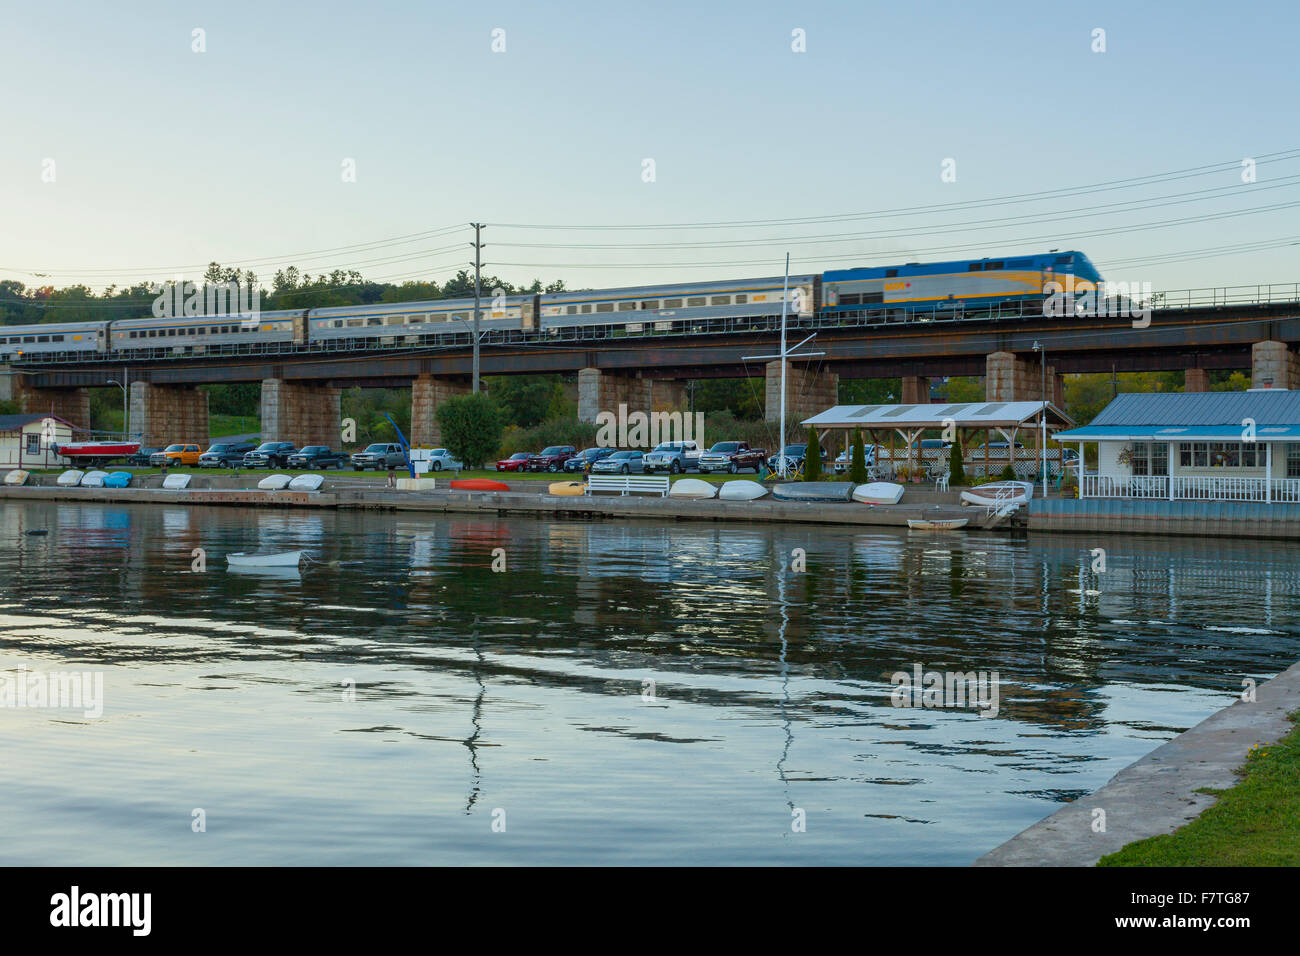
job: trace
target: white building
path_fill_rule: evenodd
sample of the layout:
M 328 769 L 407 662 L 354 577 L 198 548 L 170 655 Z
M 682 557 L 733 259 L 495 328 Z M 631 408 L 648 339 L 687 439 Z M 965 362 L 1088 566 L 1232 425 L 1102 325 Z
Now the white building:
M 0 469 L 59 467 L 62 463 L 54 451 L 54 446 L 72 442 L 72 424 L 60 418 L 46 414 L 0 414 Z
M 1133 393 L 1119 395 L 1087 426 L 1057 433 L 1057 441 L 1080 448 L 1080 497 L 1300 503 L 1300 391 L 1260 389 L 1241 392 L 1169 393 Z M 1096 444 L 1095 471 L 1086 469 L 1085 446 Z

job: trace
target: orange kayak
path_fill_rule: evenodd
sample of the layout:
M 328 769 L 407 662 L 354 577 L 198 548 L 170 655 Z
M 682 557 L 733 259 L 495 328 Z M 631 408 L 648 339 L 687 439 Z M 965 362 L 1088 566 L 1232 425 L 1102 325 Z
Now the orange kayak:
M 497 491 L 510 491 L 509 484 L 489 479 L 455 479 L 450 482 L 450 488 L 458 490 Z

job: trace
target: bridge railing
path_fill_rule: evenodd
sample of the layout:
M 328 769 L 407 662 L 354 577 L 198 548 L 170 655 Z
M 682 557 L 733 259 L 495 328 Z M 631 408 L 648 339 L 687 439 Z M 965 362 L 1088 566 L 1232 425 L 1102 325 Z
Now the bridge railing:
M 1200 308 L 1239 305 L 1262 304 L 1278 304 L 1300 302 L 1300 283 L 1267 284 L 1201 288 L 1158 292 L 1152 293 L 1150 300 L 1151 308 L 1159 310 Z

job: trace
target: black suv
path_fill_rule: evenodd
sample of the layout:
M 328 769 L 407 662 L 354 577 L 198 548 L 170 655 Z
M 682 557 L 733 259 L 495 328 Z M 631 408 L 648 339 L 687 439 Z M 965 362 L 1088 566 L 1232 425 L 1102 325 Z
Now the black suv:
M 246 454 L 257 447 L 253 442 L 231 442 L 213 444 L 199 457 L 198 464 L 200 468 L 214 467 L 222 467 L 231 468 L 243 464 Z
M 304 446 L 302 449 L 290 455 L 287 460 L 287 467 L 291 469 L 312 468 L 324 470 L 330 468 L 341 468 L 347 459 L 344 454 L 332 451 L 328 446 Z
M 617 450 L 613 448 L 594 447 L 586 449 L 577 455 L 564 462 L 563 471 L 567 473 L 586 473 L 595 462 L 611 455 Z
M 295 445 L 290 442 L 264 442 L 254 450 L 249 452 L 244 456 L 243 463 L 244 467 L 253 468 L 262 467 L 273 468 L 286 466 L 288 457 L 296 451 Z

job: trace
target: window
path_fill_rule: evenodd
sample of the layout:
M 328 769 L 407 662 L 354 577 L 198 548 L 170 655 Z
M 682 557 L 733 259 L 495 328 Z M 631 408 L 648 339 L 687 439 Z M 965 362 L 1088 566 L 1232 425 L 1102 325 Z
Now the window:
M 738 305 L 747 304 L 748 300 L 747 294 L 737 294 L 734 298 L 734 304 Z
M 646 310 L 657 310 L 659 307 L 659 300 L 646 300 L 641 303 L 641 309 Z
M 866 305 L 873 304 L 883 304 L 883 292 L 876 292 L 872 293 L 864 293 L 862 297 L 862 304 Z
M 41 335 L 37 337 L 37 343 L 49 343 L 49 335 Z
M 982 267 L 980 263 L 970 263 L 968 266 L 968 271 L 970 272 L 981 271 Z
M 25 453 L 29 455 L 39 455 L 40 451 L 40 434 L 25 434 L 26 444 Z
M 1168 452 L 1169 447 L 1166 442 L 1152 443 L 1150 459 L 1150 474 L 1160 476 L 1167 476 L 1169 472 Z
M 1004 263 L 1001 261 L 993 261 L 985 263 L 984 268 L 986 271 L 991 270 L 999 270 L 1004 267 Z
M 839 304 L 844 306 L 855 305 L 859 305 L 861 302 L 861 296 L 858 294 L 844 294 L 839 297 Z
M 1071 263 L 1072 259 L 1071 255 L 1059 255 L 1054 259 L 1056 265 L 1062 265 Z
M 406 316 L 406 324 L 420 324 L 425 320 L 425 316 L 421 314 L 414 314 Z
M 614 305 L 612 302 L 596 303 L 596 312 L 601 313 L 608 313 L 614 311 Z
M 346 320 L 348 328 L 353 328 L 360 327 L 364 324 L 364 320 L 358 318 L 354 319 L 350 319 Z
M 618 303 L 618 311 L 622 312 L 627 311 L 635 311 L 637 307 L 637 303 L 629 301 L 623 301 Z
M 710 304 L 716 306 L 725 306 L 731 304 L 731 297 L 728 295 L 720 295 L 718 296 L 712 296 L 710 300 Z
M 1257 458 L 1260 465 L 1266 464 L 1266 453 L 1262 446 L 1258 446 L 1257 442 L 1246 442 L 1241 445 L 1240 456 L 1240 463 L 1242 467 L 1256 467 Z M 1257 455 L 1257 446 L 1259 454 Z
M 344 327 L 344 320 L 340 319 L 334 319 L 329 322 L 330 327 L 336 328 L 340 328 Z
M 1131 459 L 1131 473 L 1136 476 L 1145 476 L 1149 474 L 1149 447 L 1147 442 L 1134 442 L 1132 446 Z
M 1287 443 L 1286 450 L 1286 475 L 1290 478 L 1300 477 L 1300 443 Z
M 386 324 L 391 325 L 399 325 L 404 324 L 405 318 L 400 315 L 389 315 L 386 320 Z
M 687 307 L 695 308 L 705 306 L 706 302 L 706 297 L 691 297 L 687 299 Z
M 378 317 L 369 317 L 365 320 L 367 326 L 378 326 L 383 324 L 382 318 Z
M 588 314 L 592 312 L 592 306 L 589 304 L 585 304 L 581 306 L 581 314 Z
M 663 302 L 663 309 L 677 309 L 682 307 L 682 299 L 665 299 Z
M 895 268 L 887 269 L 885 274 L 887 278 L 897 277 L 899 271 Z
M 51 335 L 51 342 L 64 342 L 64 336 L 60 334 L 61 335 Z

